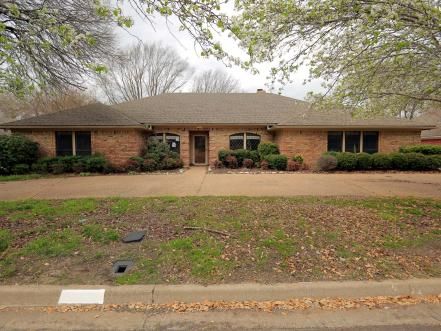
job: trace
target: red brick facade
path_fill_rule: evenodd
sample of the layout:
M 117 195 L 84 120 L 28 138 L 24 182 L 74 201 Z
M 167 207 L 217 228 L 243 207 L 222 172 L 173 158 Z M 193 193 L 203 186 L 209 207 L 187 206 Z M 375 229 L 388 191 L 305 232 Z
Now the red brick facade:
M 322 153 L 327 152 L 327 130 L 301 129 L 281 129 L 269 132 L 266 128 L 260 127 L 175 127 L 159 126 L 154 128 L 154 133 L 172 133 L 180 136 L 180 151 L 181 157 L 186 167 L 192 164 L 192 156 L 193 142 L 192 137 L 196 134 L 207 134 L 207 163 L 211 164 L 217 159 L 219 150 L 229 148 L 229 138 L 231 134 L 247 132 L 261 135 L 261 142 L 274 142 L 278 144 L 281 153 L 291 157 L 295 155 L 301 155 L 308 166 L 313 166 Z M 140 155 L 148 135 L 147 131 L 132 129 L 104 129 L 100 130 L 92 130 L 91 140 L 93 153 L 102 153 L 114 166 L 123 166 L 130 157 Z M 385 130 L 379 132 L 379 152 L 387 153 L 398 150 L 400 146 L 420 143 L 420 131 L 409 131 Z M 42 155 L 49 156 L 55 156 L 55 131 L 41 130 L 13 130 L 23 134 L 38 142 L 40 146 Z
M 435 139 L 436 138 L 432 139 L 425 139 L 420 142 L 423 144 L 430 144 L 441 145 L 441 138 Z

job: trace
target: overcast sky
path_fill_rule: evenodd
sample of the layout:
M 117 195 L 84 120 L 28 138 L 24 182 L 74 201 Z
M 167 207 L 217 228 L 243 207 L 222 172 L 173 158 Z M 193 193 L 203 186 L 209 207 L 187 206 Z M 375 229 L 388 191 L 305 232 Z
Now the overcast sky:
M 164 19 L 160 17 L 156 18 L 154 28 L 147 22 L 135 14 L 127 4 L 124 9 L 126 15 L 130 15 L 134 20 L 135 25 L 126 32 L 119 28 L 117 32 L 118 44 L 122 48 L 135 44 L 140 40 L 148 42 L 161 42 L 176 49 L 179 54 L 190 63 L 196 73 L 208 69 L 223 69 L 240 81 L 241 88 L 245 92 L 254 92 L 259 88 L 269 89 L 264 85 L 268 82 L 266 78 L 272 65 L 268 64 L 259 66 L 260 74 L 254 75 L 238 67 L 227 68 L 223 63 L 214 59 L 209 59 L 199 56 L 200 50 L 195 49 L 194 42 L 190 35 L 184 31 L 179 31 L 179 25 L 173 21 L 166 23 Z M 299 99 L 304 99 L 308 91 L 320 91 L 320 82 L 316 81 L 303 85 L 304 80 L 308 77 L 308 69 L 304 66 L 300 71 L 293 76 L 293 84 L 287 85 L 282 93 L 284 95 Z M 223 46 L 233 45 L 231 40 L 222 39 Z M 189 91 L 191 84 L 187 84 L 183 91 Z

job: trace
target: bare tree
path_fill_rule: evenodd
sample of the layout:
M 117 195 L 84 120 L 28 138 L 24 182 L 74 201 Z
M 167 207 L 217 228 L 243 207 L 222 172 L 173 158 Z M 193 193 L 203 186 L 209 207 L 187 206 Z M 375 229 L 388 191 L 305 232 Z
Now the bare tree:
M 97 80 L 98 85 L 102 90 L 112 104 L 139 99 L 144 97 L 156 95 L 164 93 L 170 93 L 178 91 L 187 81 L 192 72 L 188 62 L 180 58 L 175 50 L 157 43 L 152 44 L 139 44 L 131 48 L 113 59 L 107 65 L 109 71 L 105 74 L 99 74 Z
M 192 91 L 198 93 L 228 93 L 237 92 L 240 90 L 239 85 L 239 81 L 230 75 L 225 72 L 221 70 L 207 70 L 198 75 L 194 79 Z
M 6 93 L 0 94 L 0 113 L 3 117 L 11 119 L 20 119 L 54 112 L 77 107 L 88 104 L 93 103 L 97 101 L 93 94 L 80 90 L 72 88 L 65 88 L 65 89 L 46 91 L 45 92 L 39 91 L 34 92 L 33 94 L 18 98 L 11 93 Z

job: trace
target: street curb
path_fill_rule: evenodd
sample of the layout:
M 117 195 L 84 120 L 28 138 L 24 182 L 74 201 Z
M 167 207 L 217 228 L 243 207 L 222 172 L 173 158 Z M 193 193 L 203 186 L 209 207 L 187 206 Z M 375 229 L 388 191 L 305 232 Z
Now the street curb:
M 349 298 L 357 298 L 371 296 L 426 295 L 441 295 L 441 278 L 432 278 L 429 279 L 389 280 L 383 281 L 345 281 L 341 282 L 331 281 L 316 282 L 282 283 L 270 285 L 251 283 L 211 285 L 207 286 L 197 285 L 137 285 L 113 286 L 71 285 L 67 286 L 39 285 L 24 285 L 0 286 L 0 306 L 38 306 L 57 305 L 58 299 L 62 289 L 93 289 L 101 288 L 106 290 L 104 304 L 148 303 L 168 303 L 177 301 L 189 303 L 207 300 L 214 301 L 249 301 L 284 300 L 307 297 L 316 298 L 334 297 Z

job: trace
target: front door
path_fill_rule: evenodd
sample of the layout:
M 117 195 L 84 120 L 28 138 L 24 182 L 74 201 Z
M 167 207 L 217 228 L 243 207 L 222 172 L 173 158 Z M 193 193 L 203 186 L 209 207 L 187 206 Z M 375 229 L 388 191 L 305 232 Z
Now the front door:
M 205 135 L 194 135 L 193 138 L 193 148 L 194 146 L 193 155 L 193 163 L 197 165 L 200 164 L 200 165 L 208 163 L 207 162 L 207 136 Z

